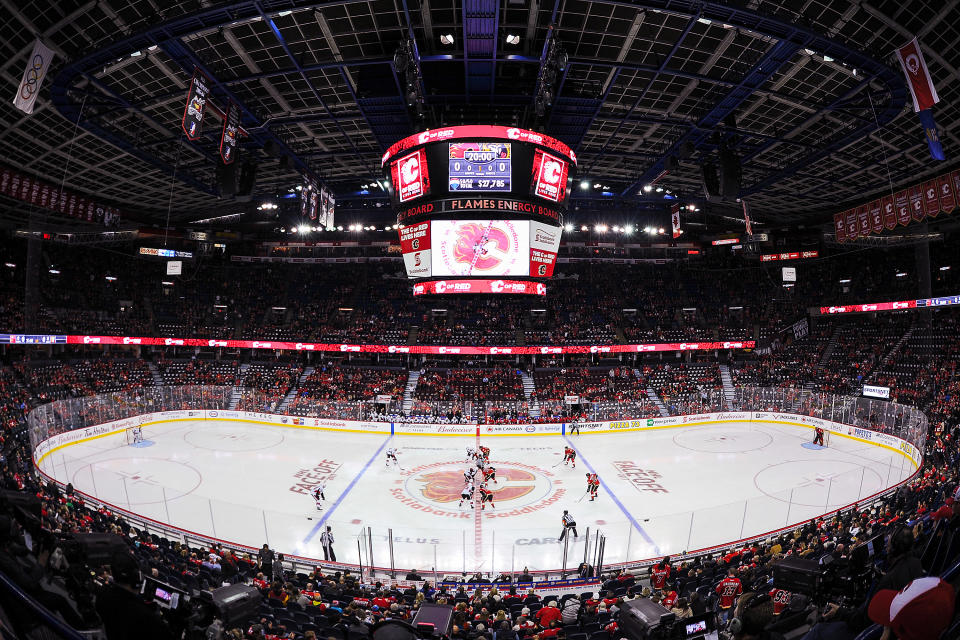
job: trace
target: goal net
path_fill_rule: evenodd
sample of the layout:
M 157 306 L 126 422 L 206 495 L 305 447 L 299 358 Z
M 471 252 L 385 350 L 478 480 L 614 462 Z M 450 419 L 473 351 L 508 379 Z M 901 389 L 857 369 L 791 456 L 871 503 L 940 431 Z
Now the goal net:
M 142 428 L 138 425 L 139 426 L 128 427 L 126 430 L 126 444 L 129 446 L 143 441 Z
M 824 430 L 823 445 L 825 447 L 830 447 L 831 438 L 832 432 L 827 429 Z M 815 433 L 814 435 L 810 437 L 815 437 Z

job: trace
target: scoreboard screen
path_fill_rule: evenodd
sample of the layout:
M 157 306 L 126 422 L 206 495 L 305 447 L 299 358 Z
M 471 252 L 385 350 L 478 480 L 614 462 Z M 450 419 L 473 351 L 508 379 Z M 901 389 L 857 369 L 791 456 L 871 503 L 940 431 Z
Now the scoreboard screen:
M 512 169 L 511 143 L 497 142 L 453 142 L 448 145 L 449 192 L 510 192 Z

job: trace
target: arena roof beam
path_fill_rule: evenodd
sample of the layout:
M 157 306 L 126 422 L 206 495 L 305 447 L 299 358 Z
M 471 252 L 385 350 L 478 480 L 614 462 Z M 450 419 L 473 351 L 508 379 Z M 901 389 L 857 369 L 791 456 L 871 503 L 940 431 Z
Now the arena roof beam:
M 710 136 L 713 130 L 721 124 L 727 116 L 734 114 L 736 110 L 752 93 L 754 89 L 759 87 L 777 72 L 786 64 L 801 47 L 801 43 L 781 40 L 768 50 L 743 77 L 741 81 L 704 116 L 698 123 L 696 132 L 690 131 L 682 135 L 673 143 L 664 156 L 621 193 L 624 197 L 634 191 L 640 186 L 651 183 L 665 168 L 665 160 L 666 156 L 677 151 L 681 144 L 692 142 L 695 148 L 699 148 Z
M 611 142 L 617 139 L 617 135 L 628 117 L 635 111 L 655 83 L 660 73 L 664 71 L 672 58 L 676 53 L 683 41 L 693 28 L 697 21 L 696 16 L 691 16 L 682 32 L 668 54 L 664 59 L 647 84 L 618 125 L 609 136 L 597 155 L 586 169 L 587 170 L 581 172 L 586 175 L 592 170 L 598 160 L 604 156 Z

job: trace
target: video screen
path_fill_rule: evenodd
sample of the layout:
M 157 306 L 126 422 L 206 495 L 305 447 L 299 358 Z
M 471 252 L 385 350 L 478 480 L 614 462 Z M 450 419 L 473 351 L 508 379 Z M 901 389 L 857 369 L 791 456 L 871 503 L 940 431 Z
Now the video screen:
M 530 268 L 530 220 L 434 220 L 431 224 L 432 270 L 434 276 L 528 276 Z
M 404 203 L 423 196 L 429 194 L 430 189 L 429 175 L 424 150 L 420 149 L 397 159 L 391 164 L 391 177 L 399 202 Z
M 568 163 L 560 158 L 537 149 L 534 152 L 531 190 L 534 195 L 555 202 L 561 202 L 565 199 L 567 191 Z
M 449 191 L 453 193 L 474 192 L 511 192 L 512 161 L 511 143 L 495 142 L 454 142 L 448 144 Z

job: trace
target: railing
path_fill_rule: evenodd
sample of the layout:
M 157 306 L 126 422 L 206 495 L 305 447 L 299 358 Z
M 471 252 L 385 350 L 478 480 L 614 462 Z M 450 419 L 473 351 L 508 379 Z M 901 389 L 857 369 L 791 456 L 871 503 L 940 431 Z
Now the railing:
M 801 486 L 777 487 L 775 473 L 754 498 L 714 502 L 694 510 L 650 505 L 664 474 L 673 470 L 633 462 L 620 470 L 620 480 L 602 471 L 602 496 L 616 490 L 621 517 L 606 519 L 586 532 L 588 506 L 581 501 L 579 481 L 558 496 L 553 480 L 564 479 L 548 464 L 526 458 L 494 460 L 500 470 L 514 465 L 553 486 L 552 502 L 524 511 L 498 501 L 497 517 L 456 514 L 456 498 L 447 505 L 426 501 L 415 508 L 404 493 L 391 516 L 376 505 L 363 514 L 349 501 L 307 524 L 303 515 L 314 508 L 308 490 L 318 479 L 304 478 L 304 489 L 292 508 L 235 502 L 198 495 L 175 482 L 134 486 L 126 474 L 110 472 L 93 473 L 88 452 L 69 446 L 50 451 L 39 468 L 46 477 L 62 483 L 71 482 L 95 504 L 101 503 L 123 513 L 149 531 L 193 542 L 216 540 L 250 553 L 265 542 L 306 566 L 324 557 L 319 542 L 320 525 L 331 526 L 337 537 L 336 551 L 341 562 L 386 570 L 414 569 L 453 572 L 510 572 L 526 567 L 541 573 L 570 571 L 580 562 L 635 566 L 664 555 L 696 555 L 774 534 L 821 515 L 843 511 L 880 497 L 916 475 L 916 461 L 896 448 L 894 440 L 867 436 L 877 432 L 905 440 L 923 454 L 927 429 L 927 418 L 914 408 L 893 403 L 790 389 L 744 387 L 736 390 L 734 419 L 742 442 L 767 441 L 768 422 L 811 422 L 815 417 L 835 422 L 833 447 L 849 441 L 843 435 L 893 444 L 871 450 L 869 461 L 839 466 Z M 224 410 L 230 398 L 230 387 L 162 387 L 131 392 L 62 400 L 38 407 L 27 416 L 33 448 L 47 438 L 74 429 L 157 411 L 195 409 Z M 722 390 L 706 390 L 667 402 L 674 416 L 710 413 L 723 406 Z M 568 508 L 584 517 L 580 539 L 558 544 L 559 526 L 542 526 L 555 521 L 557 509 Z M 428 521 L 439 526 L 417 526 L 411 517 L 438 508 L 452 516 Z M 639 417 L 636 430 L 609 437 L 642 438 L 644 425 L 677 419 Z M 727 479 L 696 476 L 695 488 L 701 482 L 727 484 Z M 391 426 L 386 423 L 370 453 L 383 444 Z M 370 403 L 342 403 L 347 414 Z M 415 480 L 416 469 L 406 468 L 399 477 Z M 722 453 L 729 444 L 718 440 L 715 453 Z M 809 432 L 799 432 L 797 445 L 809 439 Z M 677 501 L 657 502 L 682 507 Z M 330 434 L 317 434 L 328 443 Z M 457 459 L 463 448 L 456 443 Z M 680 486 L 670 490 L 681 496 Z

